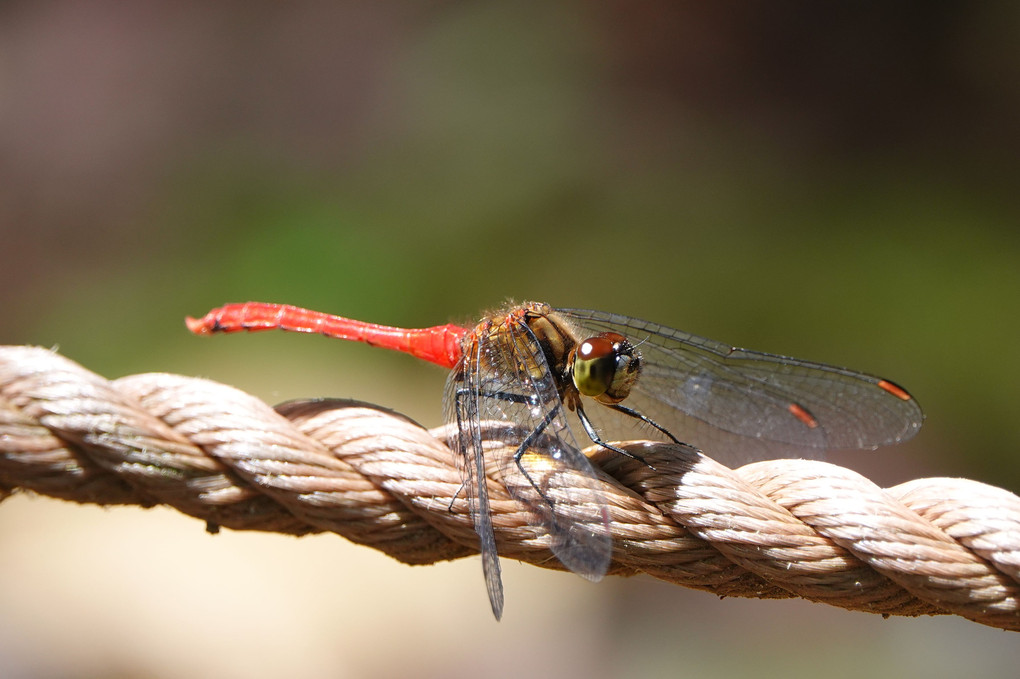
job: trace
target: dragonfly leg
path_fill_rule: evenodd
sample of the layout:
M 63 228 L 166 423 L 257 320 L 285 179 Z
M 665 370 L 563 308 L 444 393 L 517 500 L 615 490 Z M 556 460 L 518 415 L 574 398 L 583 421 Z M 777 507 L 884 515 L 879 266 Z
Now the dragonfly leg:
M 546 428 L 555 416 L 555 410 L 550 410 L 545 416 L 542 421 L 522 442 L 518 447 L 513 456 L 515 464 L 520 472 L 545 503 L 551 507 L 553 503 L 542 491 L 524 468 L 521 462 L 523 455 Z M 525 395 L 509 392 L 486 392 L 484 396 L 514 403 L 530 403 L 531 399 Z M 461 398 L 470 394 L 471 390 L 462 388 L 455 391 L 455 398 L 459 404 Z M 461 419 L 460 407 L 456 408 L 458 431 L 463 431 L 464 424 Z M 451 510 L 456 497 L 464 488 L 466 484 L 462 483 L 461 487 L 450 503 Z M 484 476 L 483 469 L 478 469 L 480 483 L 484 483 Z M 480 440 L 476 445 L 480 446 Z
M 521 462 L 524 454 L 531 446 L 534 441 L 538 438 L 551 422 L 556 414 L 556 409 L 552 409 L 547 412 L 542 421 L 521 443 L 513 457 L 517 468 L 535 490 L 544 502 L 551 508 L 555 505 L 538 486 L 524 468 Z
M 525 453 L 542 434 L 555 417 L 557 411 L 555 408 L 549 410 L 538 425 L 524 438 L 513 455 L 514 462 L 517 468 L 546 505 L 552 508 L 555 504 L 538 486 L 524 467 L 521 461 Z M 532 403 L 532 399 L 525 395 L 511 392 L 487 392 L 485 396 L 510 402 L 528 404 Z
M 466 482 L 462 481 L 462 482 L 452 497 L 448 505 L 448 512 L 452 513 L 454 504 L 462 492 L 466 487 Z
M 598 432 L 588 417 L 580 403 L 578 403 L 575 409 L 585 431 L 591 440 L 598 445 L 635 460 L 643 464 L 654 471 L 655 468 L 650 464 L 641 456 L 618 447 L 604 440 Z M 639 416 L 643 419 L 648 419 L 643 416 Z M 671 438 L 673 436 L 666 432 Z
M 538 425 L 528 434 L 518 447 L 513 457 L 517 468 L 546 505 L 552 508 L 554 503 L 535 482 L 524 467 L 521 461 L 525 453 L 542 434 L 555 417 L 557 410 L 555 408 L 549 410 Z M 576 410 L 586 432 L 594 443 L 636 460 L 654 470 L 642 457 L 612 445 L 602 439 L 584 413 L 579 404 Z M 524 394 L 509 392 L 486 392 L 485 396 L 514 403 L 530 404 L 534 401 Z
M 638 419 L 659 431 L 669 438 L 675 444 L 687 447 L 694 447 L 677 439 L 671 432 L 660 425 L 650 418 L 640 412 L 620 404 L 604 404 L 608 407 L 631 417 Z

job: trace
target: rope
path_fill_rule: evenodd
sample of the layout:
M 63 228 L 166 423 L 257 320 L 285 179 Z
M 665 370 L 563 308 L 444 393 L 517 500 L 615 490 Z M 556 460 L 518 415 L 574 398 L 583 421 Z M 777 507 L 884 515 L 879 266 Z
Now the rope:
M 331 531 L 409 564 L 425 564 L 475 554 L 477 542 L 445 427 L 428 431 L 403 416 L 370 404 L 330 399 L 286 403 L 274 409 L 240 390 L 206 380 L 169 374 L 141 374 L 108 381 L 48 349 L 0 346 L 0 499 L 21 489 L 80 503 L 166 505 L 205 521 L 213 533 L 221 527 L 302 535 Z M 796 596 L 848 609 L 888 615 L 956 614 L 986 625 L 1020 632 L 1020 498 L 1004 490 L 965 479 L 921 479 L 883 490 L 852 471 L 819 461 L 775 460 L 730 470 L 690 448 L 651 442 L 621 443 L 653 467 L 605 450 L 592 454 L 608 509 L 614 549 L 611 573 L 625 575 L 643 572 L 666 581 L 727 596 L 785 598 Z M 526 509 L 509 498 L 494 467 L 488 480 L 499 555 L 562 570 Z

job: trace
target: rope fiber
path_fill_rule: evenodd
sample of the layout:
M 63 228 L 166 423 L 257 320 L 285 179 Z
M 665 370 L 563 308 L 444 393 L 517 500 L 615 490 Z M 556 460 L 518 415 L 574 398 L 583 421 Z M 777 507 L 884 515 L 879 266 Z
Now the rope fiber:
M 409 564 L 428 564 L 475 554 L 478 544 L 445 426 L 429 431 L 398 414 L 370 404 L 334 399 L 290 402 L 273 408 L 240 390 L 204 379 L 158 373 L 134 375 L 109 381 L 50 350 L 34 347 L 0 346 L 0 500 L 21 489 L 79 503 L 152 506 L 163 504 L 205 521 L 211 532 L 221 527 L 301 535 L 331 531 Z M 805 599 L 883 615 L 955 614 L 992 627 L 1020 632 L 1020 498 L 1002 489 L 965 479 L 924 478 L 883 490 L 851 470 L 818 461 L 785 459 L 728 469 L 692 448 L 645 441 L 619 443 L 649 464 L 603 450 L 591 454 L 608 507 L 613 547 L 612 575 L 645 573 L 665 581 L 726 596 Z M 562 571 L 528 510 L 509 497 L 493 466 L 487 479 L 499 555 Z

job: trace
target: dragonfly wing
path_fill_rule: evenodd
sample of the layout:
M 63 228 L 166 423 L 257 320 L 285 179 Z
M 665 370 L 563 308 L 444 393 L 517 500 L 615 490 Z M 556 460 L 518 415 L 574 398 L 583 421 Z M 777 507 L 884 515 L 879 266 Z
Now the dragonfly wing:
M 627 405 L 639 409 L 667 428 L 695 421 L 743 439 L 808 449 L 872 448 L 909 439 L 918 431 L 924 418 L 919 405 L 904 391 L 886 380 L 845 369 L 788 357 L 741 349 L 652 323 L 604 312 L 563 309 L 560 313 L 579 330 L 581 336 L 609 330 L 626 335 L 642 355 L 642 372 Z M 695 437 L 690 443 L 705 445 Z M 681 427 L 678 436 L 688 436 Z
M 456 425 L 455 457 L 463 483 L 462 491 L 467 498 L 470 515 L 479 538 L 479 546 L 485 582 L 492 610 L 497 620 L 501 618 L 504 602 L 500 567 L 493 528 L 485 471 L 485 463 L 479 409 L 478 345 L 476 341 L 464 354 L 447 378 L 444 402 L 444 415 L 447 422 Z
M 479 338 L 478 401 L 479 419 L 513 423 L 506 428 L 498 467 L 501 479 L 512 497 L 531 511 L 534 523 L 548 531 L 552 553 L 570 570 L 589 579 L 597 580 L 607 571 L 611 556 L 612 544 L 608 529 L 608 512 L 598 479 L 588 459 L 581 451 L 568 424 L 556 381 L 537 340 L 527 325 L 514 316 L 499 322 L 494 330 Z

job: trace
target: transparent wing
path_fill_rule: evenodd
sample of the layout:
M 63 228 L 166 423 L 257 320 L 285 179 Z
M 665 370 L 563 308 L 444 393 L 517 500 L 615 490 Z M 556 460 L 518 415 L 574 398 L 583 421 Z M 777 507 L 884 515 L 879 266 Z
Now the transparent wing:
M 738 348 L 637 319 L 604 312 L 571 309 L 557 311 L 579 332 L 579 338 L 609 330 L 621 333 L 637 346 L 643 360 L 640 378 L 625 404 L 646 414 L 679 437 L 714 453 L 713 445 L 781 453 L 789 447 L 804 451 L 849 448 L 873 448 L 910 439 L 919 429 L 924 418 L 920 407 L 906 392 L 887 380 L 833 366 Z
M 456 424 L 457 438 L 454 452 L 463 483 L 462 491 L 466 496 L 475 530 L 479 537 L 479 545 L 484 577 L 492 611 L 497 620 L 501 618 L 504 602 L 500 568 L 493 529 L 490 505 L 485 478 L 485 463 L 479 409 L 479 387 L 477 366 L 479 362 L 479 346 L 476 341 L 466 349 L 461 360 L 450 373 L 446 382 L 444 404 L 444 417 L 448 424 Z
M 592 465 L 580 450 L 567 422 L 555 380 L 532 332 L 520 321 L 508 320 L 477 336 L 462 369 L 448 380 L 447 404 L 452 404 L 447 420 L 457 423 L 460 434 L 459 452 L 465 469 L 465 490 L 477 499 L 472 506 L 482 546 L 487 582 L 493 573 L 498 579 L 499 567 L 486 565 L 490 546 L 492 560 L 496 560 L 491 518 L 479 515 L 488 511 L 484 479 L 483 443 L 478 423 L 492 420 L 509 423 L 502 431 L 502 447 L 487 449 L 500 452 L 500 459 L 495 461 L 502 482 L 512 497 L 531 511 L 535 522 L 548 532 L 551 550 L 566 568 L 589 579 L 599 579 L 608 569 L 612 547 L 608 529 L 608 513 Z M 490 582 L 490 599 L 495 590 Z

